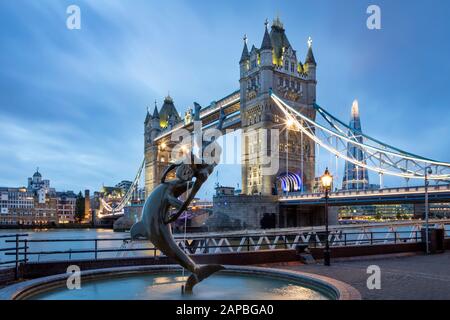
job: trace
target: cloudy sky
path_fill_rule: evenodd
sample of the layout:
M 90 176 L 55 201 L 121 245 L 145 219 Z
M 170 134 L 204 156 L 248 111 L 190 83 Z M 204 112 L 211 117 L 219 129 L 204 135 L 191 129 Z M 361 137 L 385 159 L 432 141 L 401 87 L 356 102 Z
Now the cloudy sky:
M 242 36 L 247 33 L 250 45 L 260 46 L 264 29 L 264 20 L 279 15 L 285 26 L 289 40 L 303 60 L 306 53 L 308 35 L 312 37 L 315 56 L 318 63 L 317 102 L 339 118 L 348 122 L 352 100 L 359 99 L 364 132 L 403 149 L 438 160 L 449 161 L 450 81 L 450 3 L 446 1 L 370 1 L 358 0 L 336 1 L 195 1 L 101 0 L 78 1 L 50 0 L 0 1 L 0 186 L 17 186 L 26 184 L 26 179 L 39 167 L 44 177 L 50 179 L 53 186 L 61 190 L 98 189 L 102 184 L 113 185 L 124 179 L 132 179 L 143 156 L 143 122 L 147 106 L 151 108 L 155 99 L 160 103 L 169 91 L 179 111 L 183 113 L 195 101 L 205 105 L 224 96 L 238 88 L 238 62 L 242 49 Z M 381 7 L 382 30 L 366 29 L 367 6 L 374 3 Z M 81 9 L 81 30 L 67 30 L 66 25 L 66 7 L 76 3 Z M 238 167 L 219 166 L 219 176 L 223 184 L 234 185 L 241 181 Z M 202 190 L 204 197 L 212 194 L 213 178 Z

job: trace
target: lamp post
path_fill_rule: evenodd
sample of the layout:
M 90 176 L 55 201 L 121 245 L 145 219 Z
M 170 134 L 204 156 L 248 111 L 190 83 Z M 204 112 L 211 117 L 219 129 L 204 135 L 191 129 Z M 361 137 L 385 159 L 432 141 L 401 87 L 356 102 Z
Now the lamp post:
M 326 266 L 330 266 L 330 258 L 329 237 L 329 233 L 328 212 L 328 203 L 329 193 L 331 189 L 333 180 L 333 176 L 329 173 L 329 171 L 327 167 L 324 173 L 321 177 L 321 182 L 323 190 L 324 188 L 325 194 L 325 220 L 326 232 L 325 249 L 323 253 L 324 259 L 324 265 Z
M 427 254 L 429 254 L 429 211 L 428 192 L 428 183 L 429 185 L 428 176 L 432 174 L 432 170 L 430 166 L 427 166 L 425 169 L 424 179 L 425 181 L 425 230 L 426 251 Z

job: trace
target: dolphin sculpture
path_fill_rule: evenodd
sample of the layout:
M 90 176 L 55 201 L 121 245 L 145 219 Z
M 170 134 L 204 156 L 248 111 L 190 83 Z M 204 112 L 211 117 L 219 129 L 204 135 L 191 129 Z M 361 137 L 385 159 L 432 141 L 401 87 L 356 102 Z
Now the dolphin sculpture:
M 158 185 L 146 200 L 143 209 L 141 220 L 135 223 L 130 230 L 131 239 L 145 238 L 150 240 L 156 248 L 157 248 L 168 257 L 174 260 L 183 267 L 192 273 L 188 279 L 185 286 L 185 292 L 190 294 L 195 285 L 212 274 L 225 268 L 220 265 L 211 265 L 199 266 L 177 245 L 173 238 L 170 224 L 169 209 L 172 207 L 181 208 L 184 203 L 177 198 L 189 189 L 194 182 L 185 178 L 186 172 L 190 172 L 192 178 L 192 171 L 188 165 L 180 165 L 177 170 L 177 179 L 165 182 Z
M 208 177 L 213 171 L 217 163 L 207 163 L 200 161 L 191 151 L 189 164 L 183 163 L 183 161 L 172 164 L 166 169 L 161 178 L 161 183 L 152 192 L 145 202 L 142 213 L 141 220 L 135 223 L 130 230 L 131 238 L 135 239 L 142 237 L 149 239 L 153 244 L 157 248 L 167 256 L 173 259 L 186 269 L 192 273 L 186 282 L 183 292 L 191 293 L 194 286 L 201 281 L 218 271 L 224 269 L 223 265 L 214 264 L 202 266 L 197 265 L 175 242 L 173 238 L 170 223 L 174 222 L 186 209 L 194 197 Z M 217 128 L 221 131 L 225 117 L 225 115 L 221 108 Z M 166 177 L 172 170 L 176 170 L 176 179 L 170 181 L 166 181 Z M 192 186 L 192 190 L 184 202 L 178 199 L 183 193 L 188 191 Z M 177 211 L 174 215 L 170 216 L 168 211 L 173 206 Z M 215 151 L 219 156 L 221 152 L 220 145 L 216 144 Z M 202 152 L 204 152 L 206 147 L 215 142 L 214 140 L 204 146 Z M 195 102 L 197 112 L 198 114 L 201 107 Z M 195 177 L 195 183 L 191 180 Z

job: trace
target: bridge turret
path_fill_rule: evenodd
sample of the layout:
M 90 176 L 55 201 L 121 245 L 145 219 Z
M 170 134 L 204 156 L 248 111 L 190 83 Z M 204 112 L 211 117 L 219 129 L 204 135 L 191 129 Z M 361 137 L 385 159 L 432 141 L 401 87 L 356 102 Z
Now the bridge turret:
M 265 30 L 262 43 L 259 52 L 259 56 L 260 78 L 259 77 L 260 84 L 260 94 L 268 94 L 270 89 L 273 87 L 273 50 L 272 41 L 268 31 L 268 22 L 266 19 L 265 26 Z
M 147 113 L 145 121 L 145 145 L 147 149 L 147 146 L 154 145 L 154 140 L 161 131 L 160 121 L 156 100 L 155 103 L 154 110 L 152 116 L 147 109 Z
M 249 61 L 250 57 L 247 45 L 247 37 L 245 34 L 243 39 L 244 41 L 244 45 L 243 50 L 241 56 L 241 58 L 239 62 L 240 66 L 240 72 L 241 78 L 245 76 L 245 74 L 249 69 Z
M 312 46 L 312 41 L 311 37 L 309 37 L 308 42 L 308 49 L 304 65 L 304 70 L 307 75 L 309 80 L 316 80 L 316 70 L 317 64 L 313 53 Z
M 153 129 L 157 129 L 159 130 L 161 129 L 160 124 L 160 118 L 156 103 L 156 101 L 155 100 L 155 105 L 151 121 L 151 126 Z
M 157 144 L 154 139 L 161 133 L 162 129 L 160 125 L 160 114 L 159 114 L 156 101 L 155 102 L 154 110 L 151 116 L 148 110 L 145 122 L 145 131 L 144 135 L 145 139 L 144 149 L 145 161 L 145 184 L 146 196 L 150 193 L 157 184 L 158 179 L 159 175 L 158 160 L 159 154 L 159 149 Z

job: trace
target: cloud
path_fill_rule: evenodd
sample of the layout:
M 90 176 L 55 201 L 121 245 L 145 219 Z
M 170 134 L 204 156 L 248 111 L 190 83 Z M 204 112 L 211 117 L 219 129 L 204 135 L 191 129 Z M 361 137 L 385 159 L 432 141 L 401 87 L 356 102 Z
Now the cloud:
M 131 2 L 115 0 L 77 1 L 82 13 L 82 30 L 70 30 L 65 28 L 66 8 L 72 1 L 39 1 L 25 0 L 20 2 L 4 1 L 0 3 L 0 37 L 2 41 L 0 62 L 0 185 L 21 185 L 38 165 L 57 188 L 82 189 L 86 187 L 97 190 L 101 184 L 114 184 L 123 179 L 132 179 L 143 156 L 143 122 L 147 106 L 152 106 L 155 99 L 160 103 L 169 90 L 180 113 L 195 101 L 205 105 L 237 89 L 239 85 L 238 61 L 242 48 L 242 34 L 247 33 L 252 42 L 258 47 L 262 38 L 265 18 L 274 16 L 279 10 L 290 41 L 302 59 L 306 53 L 306 39 L 311 34 L 314 39 L 314 51 L 318 64 L 318 103 L 343 120 L 348 120 L 351 101 L 357 97 L 361 103 L 363 127 L 370 135 L 412 152 L 449 161 L 447 132 L 449 91 L 444 89 L 448 79 L 450 47 L 445 41 L 449 28 L 441 28 L 432 34 L 424 26 L 430 17 L 444 25 L 449 25 L 443 9 L 434 11 L 431 7 L 413 6 L 411 10 L 419 12 L 424 19 L 418 25 L 410 23 L 411 13 L 401 11 L 402 4 L 380 3 L 386 10 L 382 33 L 369 33 L 365 27 L 365 7 L 359 1 L 343 6 L 332 2 L 308 3 L 259 1 L 215 3 L 176 1 L 167 2 L 136 0 Z M 228 175 L 219 175 L 224 184 L 234 185 L 240 181 L 240 169 L 227 167 L 220 170 Z M 426 38 L 429 46 L 418 46 L 416 41 L 399 41 L 400 35 L 408 39 Z M 398 24 L 402 26 L 401 32 L 390 29 Z M 439 67 L 428 69 L 434 60 Z M 203 189 L 212 191 L 212 184 Z

